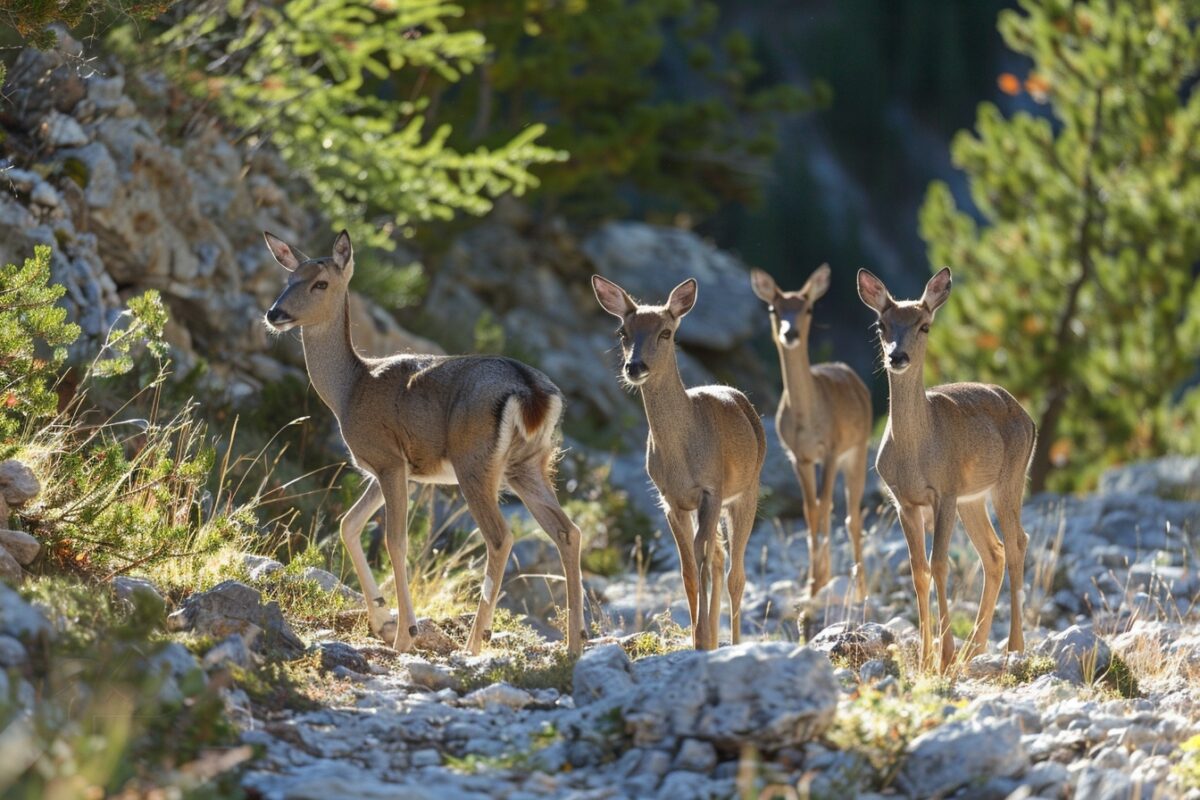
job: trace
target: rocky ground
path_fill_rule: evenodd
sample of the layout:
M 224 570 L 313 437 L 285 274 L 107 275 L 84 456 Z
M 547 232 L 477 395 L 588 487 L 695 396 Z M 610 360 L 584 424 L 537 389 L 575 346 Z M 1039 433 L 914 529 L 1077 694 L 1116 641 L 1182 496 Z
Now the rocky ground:
M 184 599 L 167 622 L 174 635 L 210 643 L 198 657 L 177 644 L 155 658 L 180 686 L 198 669 L 211 680 L 264 663 L 306 664 L 283 693 L 233 683 L 222 691 L 227 712 L 253 750 L 239 779 L 250 795 L 270 798 L 387 797 L 837 797 L 883 795 L 918 797 L 1200 797 L 1200 627 L 1193 606 L 1197 590 L 1194 533 L 1200 525 L 1196 460 L 1165 459 L 1110 472 L 1098 493 L 1082 498 L 1036 497 L 1026 506 L 1025 523 L 1031 536 L 1026 655 L 1004 656 L 1006 596 L 1000 602 L 990 650 L 947 678 L 918 674 L 906 559 L 894 520 L 882 514 L 872 524 L 868 566 L 872 596 L 863 604 L 852 603 L 844 576 L 812 602 L 800 596 L 805 544 L 794 524 L 762 525 L 755 535 L 743 644 L 704 654 L 686 650 L 680 619 L 681 595 L 673 570 L 590 582 L 599 636 L 573 665 L 560 648 L 510 616 L 478 658 L 455 652 L 462 620 L 423 621 L 416 652 L 406 655 L 329 630 L 294 631 L 277 606 L 236 580 Z M 54 621 L 0 586 L 0 658 L 7 671 L 0 695 L 38 703 L 26 674 L 39 637 L 54 636 Z M 957 551 L 952 579 L 955 619 L 972 620 L 979 582 L 973 556 Z M 146 582 L 124 577 L 113 586 L 120 596 L 155 592 Z M 797 610 L 807 613 L 817 634 L 806 647 L 798 646 Z M 522 597 L 525 567 L 513 567 L 507 585 L 510 603 Z M 340 594 L 352 591 L 319 569 L 305 576 Z M 246 567 L 260 575 L 282 569 L 268 559 L 250 558 Z M 536 568 L 538 546 L 523 547 L 529 568 Z M 847 567 L 844 541 L 836 551 L 841 572 Z

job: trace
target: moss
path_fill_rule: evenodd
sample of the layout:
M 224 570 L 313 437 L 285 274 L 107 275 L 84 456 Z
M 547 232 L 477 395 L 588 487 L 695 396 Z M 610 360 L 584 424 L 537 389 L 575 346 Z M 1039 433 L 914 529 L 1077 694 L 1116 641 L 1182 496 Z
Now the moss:
M 1130 699 L 1140 697 L 1141 691 L 1136 677 L 1125 660 L 1116 653 L 1112 653 L 1109 667 L 1101 678 L 1104 685 L 1123 698 Z

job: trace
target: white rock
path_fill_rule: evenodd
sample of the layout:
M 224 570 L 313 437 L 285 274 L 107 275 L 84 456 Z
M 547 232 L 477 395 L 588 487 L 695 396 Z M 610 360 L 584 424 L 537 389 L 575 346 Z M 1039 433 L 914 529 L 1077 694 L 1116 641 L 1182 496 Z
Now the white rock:
M 0 462 L 0 492 L 9 506 L 19 506 L 36 496 L 40 491 L 40 483 L 31 470 L 23 463 L 15 459 L 8 459 Z
M 717 764 L 717 752 L 711 743 L 695 739 L 686 739 L 682 742 L 674 761 L 674 769 L 708 774 Z
M 1091 624 L 1073 626 L 1064 631 L 1051 635 L 1037 646 L 1036 653 L 1053 657 L 1057 665 L 1055 673 L 1058 677 L 1076 683 L 1092 682 L 1102 676 L 1108 669 L 1111 662 L 1111 651 L 1107 643 L 1096 634 Z
M 25 532 L 0 529 L 0 545 L 5 549 L 22 565 L 28 565 L 35 559 L 40 551 L 41 546 L 37 539 Z
M 87 134 L 75 119 L 56 110 L 52 110 L 40 123 L 37 130 L 39 135 L 46 144 L 52 148 L 79 147 L 87 144 L 89 140 Z
M 34 187 L 30 195 L 31 202 L 49 208 L 59 208 L 62 204 L 62 198 L 58 191 L 48 183 L 42 181 Z
M 618 696 L 633 689 L 632 665 L 623 648 L 617 644 L 610 644 L 587 650 L 576 664 L 573 673 L 573 689 L 572 694 L 576 705 L 581 707 L 605 698 Z
M 901 772 L 910 794 L 917 797 L 943 796 L 981 777 L 1008 776 L 1017 775 L 1027 767 L 1029 760 L 1023 747 L 1019 728 L 1014 722 L 991 719 L 949 722 L 913 740 L 909 747 L 909 756 Z
M 51 629 L 50 624 L 41 610 L 23 600 L 17 592 L 0 582 L 0 633 L 10 635 L 24 641 L 50 634 Z
M 513 709 L 521 709 L 535 702 L 533 697 L 526 691 L 512 686 L 504 681 L 474 690 L 461 699 L 463 704 L 484 708 L 505 707 Z

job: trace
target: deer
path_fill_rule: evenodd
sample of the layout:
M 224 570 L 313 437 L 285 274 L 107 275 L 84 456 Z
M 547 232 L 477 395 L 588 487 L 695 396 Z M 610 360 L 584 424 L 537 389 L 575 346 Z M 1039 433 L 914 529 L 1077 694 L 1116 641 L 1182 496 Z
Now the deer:
M 936 312 L 948 300 L 953 280 L 949 268 L 943 268 L 929 280 L 919 301 L 896 301 L 877 277 L 865 269 L 857 273 L 858 292 L 863 302 L 876 313 L 875 328 L 889 385 L 889 417 L 875 465 L 896 507 L 908 548 L 920 624 L 922 669 L 932 667 L 934 639 L 929 603 L 929 583 L 932 576 L 938 602 L 941 673 L 948 672 L 954 660 L 946 584 L 952 535 L 957 515 L 981 561 L 985 582 L 971 638 L 960 655 L 963 664 L 986 647 L 1007 562 L 1011 603 L 1011 620 L 1007 648 L 1011 653 L 1023 651 L 1022 606 L 1027 535 L 1021 523 L 1021 508 L 1028 470 L 1036 439 L 1036 428 L 1029 414 L 1009 392 L 998 386 L 974 382 L 946 384 L 925 390 L 923 371 L 928 337 Z M 1003 535 L 1003 545 L 999 542 L 986 506 L 990 499 Z M 927 561 L 925 539 L 927 527 L 933 531 L 932 557 Z
M 458 486 L 486 544 L 486 562 L 480 602 L 465 649 L 477 655 L 489 634 L 513 537 L 497 502 L 500 492 L 512 490 L 558 548 L 566 582 L 569 654 L 580 655 L 586 634 L 583 624 L 580 529 L 568 518 L 557 500 L 553 475 L 563 403 L 563 393 L 540 371 L 513 359 L 490 355 L 456 356 L 402 354 L 384 358 L 364 358 L 356 351 L 351 332 L 349 287 L 354 269 L 353 247 L 347 231 L 335 238 L 331 257 L 302 260 L 295 249 L 269 232 L 264 232 L 267 248 L 288 274 L 285 286 L 264 317 L 276 334 L 299 328 L 306 367 L 312 386 L 335 417 L 353 466 L 367 476 L 367 486 L 340 521 L 340 533 L 365 596 L 371 631 L 402 653 L 410 649 L 418 630 L 406 573 L 409 482 Z M 362 527 L 382 506 L 385 510 L 385 542 L 393 572 L 398 609 L 395 624 L 364 555 L 361 540 Z
M 645 467 L 657 491 L 677 548 L 696 650 L 717 648 L 721 603 L 720 578 L 725 576 L 725 554 L 718 527 L 725 521 L 730 567 L 727 580 L 733 645 L 740 642 L 740 608 L 745 582 L 744 553 L 756 516 L 760 475 L 767 448 L 761 419 L 746 395 L 731 387 L 715 385 L 686 389 L 680 376 L 675 349 L 675 335 L 685 315 L 696 305 L 698 284 L 691 277 L 674 288 L 664 306 L 638 304 L 620 285 L 594 274 L 591 286 L 602 309 L 622 321 L 618 332 L 623 358 L 621 376 L 627 387 L 640 391 L 649 426 Z
M 751 271 L 751 286 L 757 297 L 767 304 L 772 334 L 781 366 L 783 389 L 776 415 L 776 431 L 781 445 L 792 466 L 802 490 L 804 518 L 809 532 L 809 559 L 808 591 L 811 598 L 830 580 L 830 525 L 836 473 L 844 475 L 847 510 L 846 524 L 853 550 L 856 592 L 859 600 L 866 599 L 866 584 L 862 553 L 862 502 L 868 467 L 868 442 L 872 429 L 872 411 L 869 391 L 859 376 L 845 363 L 809 364 L 809 336 L 814 306 L 830 287 L 830 267 L 826 263 L 817 268 L 798 291 L 782 291 L 771 276 L 759 268 Z M 819 482 L 815 467 L 820 468 Z

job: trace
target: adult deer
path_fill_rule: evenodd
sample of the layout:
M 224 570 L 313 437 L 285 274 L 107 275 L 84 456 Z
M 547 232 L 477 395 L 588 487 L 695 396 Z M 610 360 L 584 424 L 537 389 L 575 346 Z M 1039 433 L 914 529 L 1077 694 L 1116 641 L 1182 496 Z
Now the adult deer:
M 697 650 L 717 647 L 724 554 L 718 523 L 725 518 L 730 562 L 728 581 L 732 642 L 740 642 L 740 606 L 745 583 L 744 554 L 756 513 L 760 474 L 767 447 L 760 417 L 744 394 L 727 386 L 708 386 L 685 389 L 678 370 L 674 341 L 676 330 L 697 299 L 697 282 L 691 278 L 673 289 L 665 306 L 638 305 L 620 286 L 596 274 L 591 282 L 601 308 L 621 320 L 619 334 L 624 358 L 622 374 L 627 384 L 640 389 L 650 429 L 647 445 L 647 470 L 659 493 L 680 556 L 681 570 Z
M 927 337 L 936 312 L 948 299 L 952 283 L 950 269 L 944 268 L 930 279 L 919 301 L 895 301 L 879 279 L 865 269 L 858 272 L 858 291 L 863 302 L 877 313 L 876 327 L 889 382 L 889 417 L 875 466 L 894 499 L 908 546 L 920 621 L 922 666 L 932 666 L 933 636 L 929 604 L 929 581 L 931 574 L 937 591 L 942 672 L 948 670 L 954 655 L 946 589 L 950 543 L 957 514 L 983 564 L 984 586 L 971 640 L 963 654 L 964 662 L 986 646 L 1007 560 L 1011 596 L 1010 651 L 1023 651 L 1022 615 L 1023 573 L 1027 542 L 1020 515 L 1026 476 L 1036 437 L 1034 422 L 1011 394 L 997 386 L 978 383 L 956 383 L 925 390 L 923 376 Z M 1003 545 L 998 541 L 985 504 L 990 496 L 1004 537 Z M 932 565 L 926 560 L 925 525 L 931 522 L 933 533 Z
M 825 264 L 815 270 L 800 290 L 783 292 L 766 272 L 756 269 L 751 271 L 751 284 L 756 295 L 768 305 L 773 337 L 779 356 L 784 385 L 776 416 L 777 435 L 802 487 L 804 514 L 810 537 L 809 592 L 813 597 L 830 579 L 830 527 L 833 493 L 837 472 L 844 474 L 847 509 L 846 523 L 854 553 L 857 594 L 861 600 L 867 592 L 862 554 L 862 499 L 867 473 L 868 442 L 872 424 L 870 397 L 864 382 L 844 363 L 809 364 L 809 334 L 815 302 L 829 290 L 830 268 Z M 816 473 L 817 464 L 821 467 L 819 482 Z
M 386 544 L 394 573 L 398 612 L 392 643 L 398 651 L 408 650 L 418 630 L 406 575 L 408 481 L 459 486 L 486 543 L 487 557 L 481 600 L 466 646 L 475 654 L 487 638 L 513 539 L 498 505 L 498 492 L 511 488 L 558 547 L 566 580 L 568 611 L 568 648 L 573 655 L 581 652 L 584 632 L 580 562 L 581 534 L 557 502 L 552 476 L 563 395 L 544 374 L 513 359 L 489 356 L 398 355 L 380 359 L 359 357 L 351 337 L 348 287 L 355 267 L 350 236 L 344 231 L 337 236 L 331 257 L 301 261 L 291 246 L 265 232 L 268 249 L 289 274 L 286 286 L 265 316 L 277 333 L 300 327 L 306 366 L 314 388 L 336 417 L 354 464 L 369 476 L 367 488 L 341 520 L 341 535 L 367 599 L 371 630 L 387 641 L 390 614 L 364 556 L 360 536 L 363 525 L 382 506 L 386 507 Z

